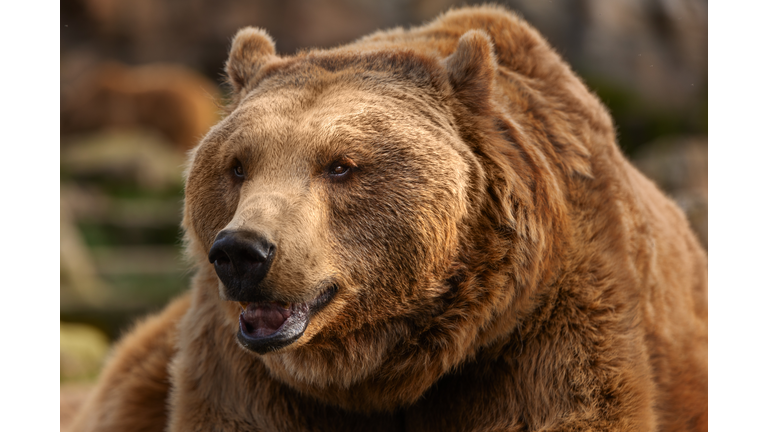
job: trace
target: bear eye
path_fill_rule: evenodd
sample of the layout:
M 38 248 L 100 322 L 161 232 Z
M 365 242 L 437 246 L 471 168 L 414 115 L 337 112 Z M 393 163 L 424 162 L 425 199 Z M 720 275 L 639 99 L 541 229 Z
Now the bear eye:
M 349 157 L 344 157 L 330 164 L 328 170 L 328 174 L 332 179 L 339 180 L 345 179 L 350 173 L 357 166 Z
M 335 164 L 331 170 L 331 174 L 334 175 L 338 176 L 346 174 L 349 170 L 349 167 L 341 164 Z
M 241 163 L 237 162 L 237 163 L 233 169 L 233 172 L 236 177 L 240 178 L 244 178 L 244 171 Z

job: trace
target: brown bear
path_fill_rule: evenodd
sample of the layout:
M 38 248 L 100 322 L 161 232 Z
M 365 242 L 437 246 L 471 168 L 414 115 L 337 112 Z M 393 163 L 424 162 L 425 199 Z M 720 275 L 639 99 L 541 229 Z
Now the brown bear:
M 423 27 L 378 32 L 345 46 L 278 57 L 271 39 L 262 29 L 246 28 L 236 34 L 225 69 L 234 92 L 229 113 L 190 154 L 183 221 L 188 253 L 196 271 L 190 293 L 138 327 L 117 348 L 96 390 L 72 428 L 78 431 L 359 431 L 678 431 L 707 429 L 707 259 L 681 211 L 626 160 L 617 146 L 612 121 L 603 106 L 537 32 L 518 17 L 496 6 L 452 10 Z

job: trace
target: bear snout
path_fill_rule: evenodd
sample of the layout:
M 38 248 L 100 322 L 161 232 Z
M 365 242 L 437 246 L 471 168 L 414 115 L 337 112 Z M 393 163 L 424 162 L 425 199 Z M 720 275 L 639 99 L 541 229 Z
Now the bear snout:
M 277 247 L 263 234 L 254 231 L 240 230 L 236 231 L 224 230 L 217 235 L 209 252 L 208 260 L 213 264 L 217 275 L 225 287 L 225 293 L 229 300 L 242 301 L 259 301 L 264 295 L 260 293 L 259 285 L 266 276 L 272 264 Z

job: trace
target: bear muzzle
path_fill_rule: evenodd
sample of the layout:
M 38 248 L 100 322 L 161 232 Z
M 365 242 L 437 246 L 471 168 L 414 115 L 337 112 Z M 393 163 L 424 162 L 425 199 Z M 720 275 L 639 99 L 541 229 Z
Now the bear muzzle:
M 247 349 L 262 354 L 290 345 L 301 337 L 309 324 L 311 316 L 329 303 L 338 290 L 338 286 L 330 281 L 323 281 L 314 292 L 320 293 L 311 300 L 304 302 L 290 302 L 279 299 L 279 294 L 263 287 L 262 283 L 269 271 L 275 256 L 277 247 L 262 234 L 252 231 L 241 230 L 237 231 L 223 230 L 216 236 L 208 257 L 224 287 L 224 296 L 226 300 L 239 302 L 242 308 L 239 320 L 238 342 Z

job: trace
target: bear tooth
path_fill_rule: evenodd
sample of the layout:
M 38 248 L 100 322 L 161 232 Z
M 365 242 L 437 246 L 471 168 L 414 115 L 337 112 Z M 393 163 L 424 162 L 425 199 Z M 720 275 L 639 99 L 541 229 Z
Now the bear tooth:
M 245 311 L 248 305 L 248 303 L 246 302 L 239 302 L 240 305 L 243 310 L 244 311 Z

